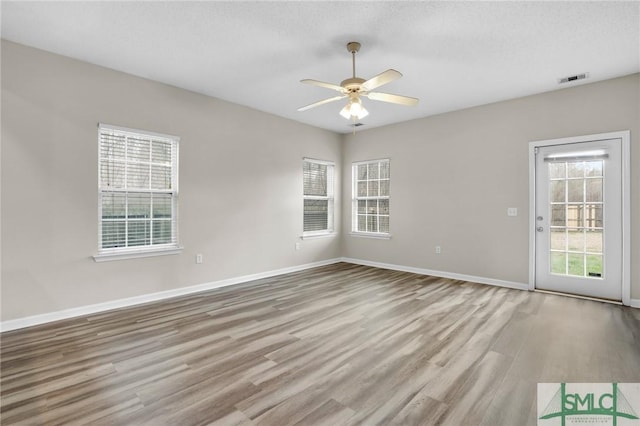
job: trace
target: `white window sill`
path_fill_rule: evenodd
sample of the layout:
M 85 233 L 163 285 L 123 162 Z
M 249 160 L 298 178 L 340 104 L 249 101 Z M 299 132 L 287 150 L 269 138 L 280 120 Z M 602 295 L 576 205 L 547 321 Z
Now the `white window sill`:
M 154 249 L 134 251 L 135 250 L 125 251 L 121 251 L 102 253 L 97 254 L 93 256 L 94 262 L 99 262 L 121 260 L 168 255 L 180 254 L 184 247 L 169 247 L 171 248 Z
M 324 232 L 322 233 L 317 233 L 303 234 L 300 238 L 304 240 L 309 239 L 323 238 L 330 237 L 334 237 L 338 234 L 335 232 Z
M 360 232 L 350 232 L 349 235 L 355 237 L 367 238 L 378 239 L 384 239 L 386 240 L 391 239 L 391 234 L 372 233 Z

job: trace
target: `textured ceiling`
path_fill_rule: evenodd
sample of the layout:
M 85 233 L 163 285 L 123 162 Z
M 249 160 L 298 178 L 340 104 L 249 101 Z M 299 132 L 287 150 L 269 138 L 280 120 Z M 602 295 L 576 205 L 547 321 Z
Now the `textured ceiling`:
M 640 72 L 640 2 L 240 2 L 20 2 L 2 1 L 2 38 L 198 92 L 339 133 L 350 132 L 349 122 L 338 114 L 343 102 L 330 103 L 302 113 L 296 111 L 298 107 L 335 95 L 332 91 L 299 83 L 301 79 L 308 78 L 337 83 L 351 75 L 351 58 L 345 46 L 351 40 L 363 43 L 357 58 L 357 75 L 366 79 L 392 67 L 404 73 L 404 77 L 376 90 L 420 98 L 417 108 L 363 100 L 371 115 L 361 120 L 365 129 L 459 109 Z M 584 72 L 590 73 L 589 79 L 558 86 L 557 78 Z

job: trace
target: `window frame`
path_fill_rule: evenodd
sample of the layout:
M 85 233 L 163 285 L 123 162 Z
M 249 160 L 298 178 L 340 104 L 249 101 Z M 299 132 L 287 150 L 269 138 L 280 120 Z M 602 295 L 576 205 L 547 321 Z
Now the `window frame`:
M 154 256 L 178 254 L 184 249 L 179 245 L 178 221 L 179 179 L 179 146 L 180 138 L 176 136 L 106 124 L 98 123 L 98 192 L 98 253 L 92 257 L 96 262 Z M 169 189 L 135 188 L 128 188 L 126 182 L 123 188 L 108 189 L 102 185 L 102 165 L 106 161 L 102 156 L 102 140 L 104 132 L 113 132 L 126 138 L 133 137 L 171 143 L 170 172 L 171 185 Z M 160 221 L 170 223 L 171 232 L 169 243 L 147 244 L 131 246 L 127 244 L 123 247 L 103 247 L 103 194 L 124 194 L 125 206 L 128 206 L 130 194 L 149 194 L 152 201 L 154 194 L 170 194 L 171 217 Z M 153 216 L 153 205 L 149 204 L 149 217 L 143 221 L 149 221 L 150 242 L 153 240 L 153 224 L 159 220 Z M 128 217 L 125 209 L 124 221 L 126 230 L 130 222 L 141 219 Z M 123 162 L 125 169 L 135 162 L 128 159 L 125 154 Z M 153 170 L 152 151 L 152 146 L 150 146 L 149 171 Z M 128 243 L 128 234 L 125 230 L 125 242 Z M 127 141 L 125 147 L 129 146 Z
M 363 237 L 383 239 L 391 239 L 390 208 L 390 158 L 379 159 L 353 162 L 352 165 L 352 225 L 350 235 L 358 237 Z M 358 230 L 358 201 L 362 200 L 388 200 L 389 204 L 389 213 L 385 215 L 380 215 L 380 212 L 376 213 L 378 219 L 382 216 L 386 216 L 389 221 L 389 230 L 386 232 L 380 232 L 364 231 Z M 358 181 L 363 182 L 358 179 L 358 166 L 365 165 L 386 163 L 388 164 L 389 176 L 383 179 L 379 177 L 375 179 L 379 182 L 382 180 L 388 181 L 389 185 L 388 195 L 368 196 L 358 196 Z M 366 183 L 373 179 L 369 179 L 367 175 Z M 378 221 L 377 220 L 379 230 L 379 220 Z
M 336 169 L 334 161 L 321 160 L 305 157 L 303 159 L 303 176 L 302 180 L 303 186 L 303 212 L 302 237 L 303 239 L 327 236 L 331 236 L 336 234 L 335 227 L 335 203 Z M 327 188 L 327 196 L 307 195 L 305 194 L 304 183 L 304 164 L 306 162 L 323 165 L 327 166 L 327 180 L 326 184 Z M 304 231 L 304 200 L 327 200 L 327 229 L 312 231 Z

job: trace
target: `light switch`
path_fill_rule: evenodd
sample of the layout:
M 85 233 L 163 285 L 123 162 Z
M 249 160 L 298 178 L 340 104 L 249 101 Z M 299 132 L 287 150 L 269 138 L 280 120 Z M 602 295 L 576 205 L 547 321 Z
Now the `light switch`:
M 517 216 L 518 214 L 518 209 L 514 207 L 512 207 L 507 209 L 507 215 L 510 216 Z

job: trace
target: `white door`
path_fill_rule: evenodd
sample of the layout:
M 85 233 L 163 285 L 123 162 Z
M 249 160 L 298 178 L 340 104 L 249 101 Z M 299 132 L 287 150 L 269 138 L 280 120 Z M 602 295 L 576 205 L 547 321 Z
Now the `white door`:
M 535 288 L 620 301 L 622 294 L 622 182 L 621 139 L 604 140 L 538 147 L 535 159 L 535 248 Z

